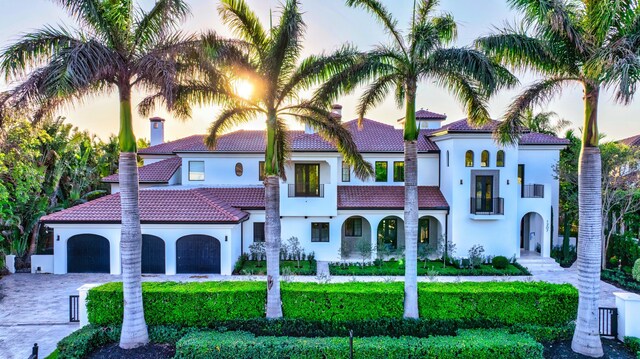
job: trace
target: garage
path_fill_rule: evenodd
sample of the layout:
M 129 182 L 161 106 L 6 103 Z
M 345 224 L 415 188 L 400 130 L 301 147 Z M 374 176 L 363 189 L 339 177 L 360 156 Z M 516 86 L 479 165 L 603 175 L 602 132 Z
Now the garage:
M 177 264 L 176 269 L 176 273 L 195 273 L 216 274 L 220 274 L 220 242 L 216 238 L 205 235 L 187 235 L 177 240 L 176 245 Z
M 165 274 L 165 243 L 163 239 L 154 235 L 142 234 L 142 273 L 149 274 Z
M 70 237 L 67 242 L 67 273 L 110 273 L 110 248 L 108 239 L 99 235 L 89 234 L 81 234 Z

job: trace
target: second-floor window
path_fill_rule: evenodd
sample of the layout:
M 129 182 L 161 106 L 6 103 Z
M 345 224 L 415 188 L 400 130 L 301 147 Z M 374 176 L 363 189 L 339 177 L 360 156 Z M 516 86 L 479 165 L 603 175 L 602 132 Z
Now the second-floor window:
M 394 164 L 394 171 L 393 176 L 394 182 L 404 182 L 404 162 L 402 161 L 395 161 Z
M 346 161 L 342 161 L 342 182 L 350 182 L 350 178 L 351 168 L 349 164 Z
M 503 150 L 499 150 L 497 153 L 496 158 L 496 167 L 504 167 L 505 165 L 505 153 Z
M 188 164 L 188 171 L 189 171 L 188 175 L 189 181 L 203 181 L 205 180 L 204 161 L 189 161 Z
M 263 222 L 254 222 L 253 227 L 253 241 L 256 242 L 265 242 L 265 223 Z
M 386 161 L 376 161 L 375 164 L 375 181 L 378 182 L 387 182 L 388 177 L 387 174 L 387 165 L 388 165 Z
M 465 166 L 468 167 L 473 167 L 474 165 L 474 155 L 473 151 L 469 150 L 468 150 L 465 155 Z
M 265 162 L 263 161 L 259 161 L 259 181 L 264 181 L 265 177 Z
M 489 151 L 485 150 L 484 149 L 481 153 L 481 161 L 480 163 L 481 167 L 489 167 L 490 157 Z
M 312 222 L 311 225 L 311 242 L 329 242 L 329 222 Z
M 319 164 L 295 164 L 295 197 L 316 197 L 320 196 L 320 182 L 319 175 L 320 177 Z

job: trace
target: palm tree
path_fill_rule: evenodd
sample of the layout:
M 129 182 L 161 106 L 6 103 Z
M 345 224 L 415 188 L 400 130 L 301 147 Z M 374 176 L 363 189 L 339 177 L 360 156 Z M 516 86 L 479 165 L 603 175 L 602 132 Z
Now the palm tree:
M 395 19 L 378 0 L 346 0 L 349 6 L 362 8 L 372 14 L 383 26 L 390 36 L 391 42 L 385 45 L 380 45 L 364 55 L 363 59 L 350 68 L 335 75 L 316 93 L 315 101 L 328 104 L 341 94 L 352 90 L 356 84 L 372 81 L 359 100 L 358 111 L 360 121 L 369 110 L 381 102 L 390 91 L 395 90 L 396 101 L 400 107 L 404 103 L 405 115 L 404 130 L 405 196 L 404 218 L 406 251 L 404 317 L 418 319 L 417 276 L 418 201 L 417 182 L 417 153 L 416 144 L 419 134 L 415 113 L 417 88 L 420 81 L 430 80 L 454 94 L 468 114 L 468 120 L 474 124 L 481 124 L 491 120 L 486 105 L 487 97 L 501 87 L 515 84 L 516 80 L 510 73 L 478 51 L 468 48 L 451 48 L 445 47 L 456 39 L 457 27 L 451 14 L 434 15 L 438 0 L 419 0 L 414 11 L 414 17 L 407 34 L 401 32 Z
M 280 208 L 280 180 L 285 178 L 284 164 L 290 153 L 286 118 L 292 118 L 315 129 L 326 139 L 335 143 L 345 160 L 353 166 L 355 175 L 364 179 L 373 173 L 371 165 L 363 160 L 348 130 L 341 125 L 339 118 L 332 115 L 326 108 L 299 99 L 300 92 L 327 78 L 336 71 L 352 64 L 357 57 L 352 49 L 345 47 L 329 55 L 311 56 L 298 63 L 304 35 L 304 26 L 298 0 L 286 0 L 278 23 L 267 32 L 244 0 L 222 0 L 218 10 L 224 22 L 240 37 L 239 41 L 222 40 L 211 34 L 206 36 L 204 40 L 211 55 L 209 62 L 227 69 L 234 79 L 243 78 L 255 85 L 255 93 L 248 98 L 242 98 L 234 92 L 233 83 L 216 75 L 210 77 L 209 81 L 192 81 L 181 87 L 177 101 L 183 103 L 223 102 L 225 108 L 211 126 L 205 143 L 211 148 L 215 148 L 220 135 L 232 127 L 244 124 L 257 117 L 266 117 L 266 141 L 264 175 L 265 193 L 265 234 L 268 283 L 266 317 L 271 318 L 282 318 L 279 272 L 279 258 L 281 234 Z
M 78 30 L 47 26 L 40 30 L 25 35 L 2 53 L 0 67 L 8 78 L 22 80 L 11 92 L 10 103 L 17 107 L 37 106 L 36 119 L 65 105 L 72 105 L 88 97 L 117 90 L 119 96 L 120 118 L 119 143 L 120 152 L 119 171 L 121 194 L 121 249 L 124 297 L 124 314 L 120 345 L 127 350 L 148 343 L 148 333 L 143 312 L 141 281 L 141 236 L 138 191 L 138 174 L 136 158 L 136 140 L 133 132 L 131 96 L 133 88 L 137 86 L 147 90 L 158 90 L 163 94 L 169 109 L 172 105 L 177 55 L 186 47 L 185 38 L 175 31 L 176 25 L 189 14 L 188 6 L 181 0 L 158 0 L 150 11 L 146 12 L 134 6 L 132 0 L 54 0 L 74 17 L 80 26 Z
M 570 121 L 564 119 L 560 119 L 553 123 L 553 119 L 557 117 L 557 113 L 550 111 L 544 111 L 536 113 L 530 107 L 523 112 L 523 126 L 534 132 L 547 134 L 556 136 L 565 128 L 571 125 Z
M 522 26 L 507 26 L 498 33 L 477 40 L 478 47 L 515 68 L 533 71 L 543 77 L 523 91 L 511 104 L 497 133 L 497 137 L 504 143 L 516 142 L 522 123 L 522 114 L 526 109 L 543 103 L 560 92 L 565 85 L 575 82 L 584 88 L 584 114 L 583 137 L 579 167 L 579 231 L 580 245 L 578 249 L 579 291 L 580 295 L 577 324 L 571 348 L 576 352 L 595 357 L 603 356 L 598 327 L 598 303 L 600 283 L 601 213 L 601 158 L 598 146 L 599 137 L 597 125 L 599 96 L 602 88 L 610 87 L 616 90 L 616 100 L 627 105 L 631 102 L 640 73 L 638 58 L 640 51 L 640 14 L 637 0 L 608 1 L 600 0 L 507 0 L 511 7 L 523 12 L 524 20 Z

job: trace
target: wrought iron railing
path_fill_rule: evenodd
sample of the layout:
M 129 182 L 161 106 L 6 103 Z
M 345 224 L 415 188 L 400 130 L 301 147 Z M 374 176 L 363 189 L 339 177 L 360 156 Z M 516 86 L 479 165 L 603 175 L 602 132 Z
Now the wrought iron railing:
M 522 186 L 521 197 L 522 198 L 544 198 L 544 185 L 540 184 L 529 184 L 531 185 L 526 185 Z
M 504 199 L 499 197 L 491 198 L 480 198 L 472 197 L 470 200 L 470 213 L 476 215 L 504 215 Z
M 69 298 L 69 321 L 72 322 L 78 322 L 80 321 L 79 314 L 79 295 L 70 295 Z
M 601 307 L 599 310 L 599 331 L 601 336 L 610 337 L 616 337 L 618 333 L 618 313 L 617 308 L 613 308 Z
M 324 184 L 319 184 L 315 186 L 311 186 L 304 184 L 297 183 L 295 184 L 289 184 L 288 189 L 288 197 L 319 197 L 324 198 Z

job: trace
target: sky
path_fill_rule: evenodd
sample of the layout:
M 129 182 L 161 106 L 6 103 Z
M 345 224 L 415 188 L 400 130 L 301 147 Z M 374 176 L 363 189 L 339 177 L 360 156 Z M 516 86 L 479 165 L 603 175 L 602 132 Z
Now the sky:
M 363 50 L 388 41 L 388 37 L 380 25 L 362 10 L 347 7 L 343 0 L 301 0 L 304 20 L 307 26 L 304 56 L 333 51 L 345 43 L 350 43 Z M 510 9 L 504 0 L 442 0 L 438 11 L 451 12 L 458 24 L 458 38 L 454 46 L 468 46 L 478 37 L 489 34 L 506 22 L 515 22 L 519 15 Z M 47 25 L 77 26 L 74 20 L 51 0 L 5 0 L 0 15 L 0 48 L 4 48 L 24 34 Z M 117 95 L 112 93 L 89 99 L 71 108 L 60 109 L 59 115 L 66 117 L 69 122 L 104 139 L 117 132 L 119 120 L 119 108 Z M 600 95 L 599 130 L 607 135 L 606 140 L 620 139 L 640 133 L 640 99 L 628 106 L 616 104 L 610 91 Z M 153 114 L 165 118 L 165 140 L 171 140 L 194 134 L 206 133 L 207 129 L 219 112 L 219 107 L 209 106 L 194 109 L 192 118 L 186 121 L 177 121 L 162 109 Z M 418 85 L 417 107 L 448 115 L 447 123 L 467 117 L 453 96 L 433 83 L 424 81 Z M 213 29 L 226 37 L 233 36 L 222 23 L 216 10 L 219 2 L 215 0 L 187 0 L 193 14 L 183 23 L 182 30 L 190 34 Z M 570 121 L 575 129 L 582 126 L 583 111 L 582 90 L 579 86 L 567 87 L 562 95 L 538 110 L 554 111 L 562 118 Z M 517 73 L 521 83 L 517 88 L 499 93 L 490 103 L 490 113 L 494 118 L 499 119 L 512 99 L 527 85 L 536 80 L 529 74 Z M 382 122 L 393 124 L 404 115 L 403 110 L 397 107 L 392 97 L 390 97 L 369 113 L 366 117 Z M 382 0 L 398 21 L 404 30 L 412 15 L 413 0 Z M 272 9 L 275 24 L 280 6 L 279 0 L 246 0 L 267 27 L 269 20 L 269 10 Z M 355 118 L 357 100 L 363 89 L 358 89 L 338 101 L 343 107 L 343 122 Z M 139 138 L 149 138 L 149 120 L 135 114 L 134 130 Z M 242 127 L 248 129 L 264 128 L 263 120 L 258 119 Z M 154 0 L 137 0 L 138 5 L 145 9 L 151 9 Z M 9 88 L 15 84 L 0 79 L 0 91 Z M 145 94 L 136 91 L 133 101 L 139 101 Z M 292 128 L 299 125 L 292 123 Z

